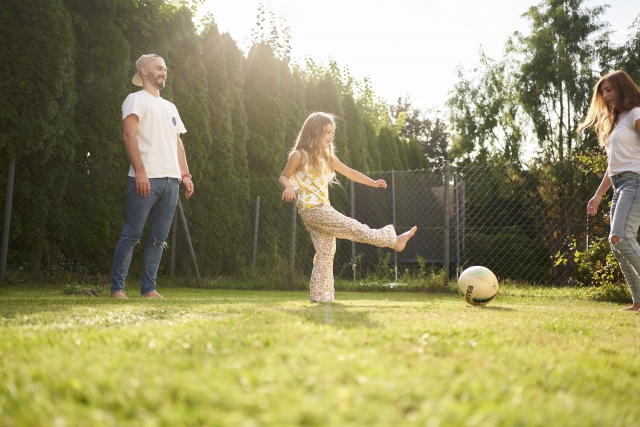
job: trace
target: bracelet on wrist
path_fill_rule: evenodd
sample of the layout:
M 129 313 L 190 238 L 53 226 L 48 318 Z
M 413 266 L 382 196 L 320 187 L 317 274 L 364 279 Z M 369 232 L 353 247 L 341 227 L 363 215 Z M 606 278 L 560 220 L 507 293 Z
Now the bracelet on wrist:
M 187 178 L 187 177 L 192 180 L 192 175 L 188 173 L 186 174 L 182 174 L 181 179 Z

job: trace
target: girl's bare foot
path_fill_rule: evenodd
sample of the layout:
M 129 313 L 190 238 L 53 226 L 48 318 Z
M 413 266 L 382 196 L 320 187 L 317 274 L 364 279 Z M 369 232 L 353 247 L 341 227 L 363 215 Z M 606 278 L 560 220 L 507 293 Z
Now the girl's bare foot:
M 396 237 L 396 243 L 394 248 L 396 252 L 401 252 L 404 250 L 407 243 L 413 236 L 416 232 L 417 230 L 417 226 L 415 226 L 408 231 Z
M 635 302 L 632 306 L 618 310 L 621 311 L 640 311 L 640 302 Z

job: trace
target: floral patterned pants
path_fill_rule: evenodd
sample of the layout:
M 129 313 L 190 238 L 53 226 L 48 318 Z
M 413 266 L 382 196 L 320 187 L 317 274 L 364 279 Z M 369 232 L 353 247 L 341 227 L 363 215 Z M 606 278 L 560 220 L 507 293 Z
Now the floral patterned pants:
M 314 257 L 310 285 L 310 300 L 314 302 L 332 302 L 334 298 L 334 291 L 333 261 L 336 248 L 336 238 L 340 238 L 382 247 L 395 248 L 396 234 L 393 225 L 388 225 L 380 229 L 372 229 L 356 220 L 343 215 L 327 204 L 320 204 L 312 208 L 300 211 L 300 215 L 311 235 L 316 253 Z

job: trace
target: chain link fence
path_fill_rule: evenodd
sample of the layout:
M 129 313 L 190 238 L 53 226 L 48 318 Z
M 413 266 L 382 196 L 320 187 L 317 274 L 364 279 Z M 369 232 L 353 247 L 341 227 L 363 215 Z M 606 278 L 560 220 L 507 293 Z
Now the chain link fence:
M 445 167 L 431 171 L 393 171 L 368 173 L 371 178 L 387 180 L 388 189 L 377 189 L 349 182 L 331 188 L 331 200 L 336 209 L 376 229 L 392 223 L 399 234 L 417 225 L 418 231 L 402 253 L 353 242 L 339 240 L 334 264 L 337 285 L 405 286 L 421 288 L 426 283 L 443 283 L 446 277 L 453 279 L 466 267 L 479 264 L 490 268 L 502 281 L 550 286 L 592 285 L 595 278 L 584 271 L 580 256 L 599 244 L 604 252 L 593 256 L 606 257 L 607 248 L 601 244 L 609 232 L 606 201 L 597 217 L 587 218 L 586 205 L 602 176 L 587 170 L 577 163 L 565 162 L 525 169 L 510 165 Z M 220 283 L 231 282 L 251 287 L 300 289 L 307 286 L 315 252 L 308 232 L 292 204 L 281 201 L 281 190 L 275 178 L 248 181 L 198 182 L 196 177 L 196 192 L 190 200 L 181 199 L 185 222 L 177 211 L 169 238 L 169 253 L 163 257 L 160 274 Z M 76 165 L 57 182 L 41 186 L 27 184 L 35 181 L 23 175 L 37 172 L 16 169 L 7 266 L 9 272 L 23 271 L 58 280 L 61 274 L 80 274 L 108 279 L 114 249 L 124 221 L 127 178 L 124 172 Z M 137 245 L 129 277 L 132 282 L 139 276 L 143 245 Z

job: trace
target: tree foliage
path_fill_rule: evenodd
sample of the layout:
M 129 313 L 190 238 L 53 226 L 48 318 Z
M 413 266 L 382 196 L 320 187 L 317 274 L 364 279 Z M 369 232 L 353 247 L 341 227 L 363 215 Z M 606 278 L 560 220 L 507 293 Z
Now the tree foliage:
M 615 69 L 624 69 L 637 81 L 640 18 L 635 21 L 625 45 L 617 46 L 610 41 L 610 25 L 601 19 L 607 6 L 584 7 L 584 0 L 545 0 L 522 15 L 531 22 L 531 31 L 527 33 L 516 32 L 506 43 L 503 58 L 493 61 L 481 52 L 479 65 L 469 73 L 459 70 L 458 81 L 451 92 L 447 102 L 452 140 L 451 157 L 460 162 L 477 162 L 502 161 L 551 162 L 565 160 L 596 146 L 597 141 L 592 132 L 587 131 L 581 137 L 575 132 L 587 111 L 595 82 L 605 73 Z
M 629 29 L 630 31 L 629 37 L 626 42 L 621 48 L 621 54 L 616 63 L 616 68 L 625 70 L 637 84 L 640 84 L 640 12 L 636 17 L 633 23 Z
M 547 0 L 537 6 L 532 6 L 524 15 L 532 22 L 532 30 L 530 35 L 516 34 L 512 48 L 523 57 L 518 74 L 519 97 L 522 106 L 532 120 L 537 138 L 540 144 L 550 158 L 560 160 L 571 157 L 579 142 L 575 131 L 590 100 L 592 88 L 597 78 L 592 71 L 597 61 L 598 55 L 592 40 L 598 37 L 606 37 L 605 26 L 600 20 L 605 11 L 606 6 L 587 8 L 583 7 L 584 0 Z
M 439 168 L 447 158 L 462 163 L 498 161 L 512 163 L 521 161 L 526 143 L 539 142 L 545 167 L 557 160 L 571 158 L 592 143 L 589 135 L 579 140 L 574 131 L 585 110 L 594 82 L 602 72 L 619 67 L 627 70 L 638 82 L 640 65 L 640 17 L 635 23 L 624 46 L 612 46 L 606 24 L 600 21 L 604 7 L 585 8 L 583 0 L 547 0 L 525 13 L 532 25 L 530 34 L 516 34 L 509 42 L 503 58 L 495 61 L 481 55 L 479 66 L 470 73 L 461 72 L 447 104 L 448 124 L 437 110 L 420 110 L 407 96 L 392 106 L 375 94 L 370 79 L 358 80 L 331 58 L 326 65 L 308 58 L 304 67 L 290 64 L 292 28 L 287 19 L 261 4 L 252 36 L 254 43 L 246 57 L 229 34 L 220 34 L 213 18 L 207 17 L 199 32 L 193 24 L 193 1 L 156 0 L 143 2 L 120 0 L 28 0 L 7 2 L 0 10 L 3 61 L 0 70 L 0 169 L 12 158 L 17 158 L 16 193 L 21 201 L 12 224 L 12 241 L 40 241 L 32 257 L 14 253 L 14 260 L 29 260 L 33 269 L 44 262 L 51 264 L 61 255 L 106 272 L 122 224 L 128 159 L 122 147 L 120 107 L 127 94 L 139 89 L 129 84 L 139 55 L 152 52 L 165 57 L 170 75 L 162 95 L 176 104 L 188 130 L 183 138 L 197 191 L 193 199 L 183 201 L 200 264 L 207 275 L 232 274 L 246 267 L 252 226 L 245 213 L 259 191 L 265 197 L 260 219 L 273 229 L 260 234 L 274 248 L 265 264 L 273 264 L 287 243 L 281 237 L 282 210 L 276 180 L 286 161 L 286 157 L 308 112 L 325 111 L 338 115 L 336 143 L 341 161 L 361 171 Z M 571 192 L 551 194 L 541 185 L 531 196 L 550 203 L 573 197 Z M 348 186 L 331 189 L 331 200 L 339 210 L 348 208 Z M 563 232 L 548 245 L 569 258 L 570 233 Z M 86 251 L 68 249 L 65 242 L 75 239 L 84 241 Z M 188 271 L 191 261 L 179 250 L 178 267 Z M 83 235 L 66 225 L 76 221 L 84 224 Z M 550 182 L 558 168 L 548 167 Z M 30 226 L 23 218 L 38 217 Z M 567 277 L 563 269 L 557 277 Z
M 267 44 L 261 43 L 253 46 L 247 58 L 244 89 L 249 135 L 247 142 L 247 155 L 250 177 L 254 178 L 279 176 L 285 160 L 285 149 L 284 142 L 286 121 L 284 115 L 284 109 L 281 97 L 280 68 L 278 61 L 274 56 L 271 48 Z
M 0 28 L 2 63 L 0 70 L 0 145 L 3 163 L 14 157 L 19 160 L 28 156 L 42 166 L 54 156 L 58 159 L 73 155 L 73 147 L 68 138 L 74 131 L 73 113 L 76 100 L 74 50 L 75 45 L 70 14 L 61 0 L 26 0 L 6 2 L 0 9 L 0 18 L 3 24 Z
M 410 146 L 414 140 L 422 150 L 421 156 L 415 148 L 409 148 L 409 151 L 420 157 L 412 160 L 412 164 L 421 166 L 414 169 L 425 167 L 437 167 L 441 166 L 444 160 L 448 158 L 448 151 L 450 143 L 450 139 L 445 124 L 438 116 L 438 111 L 431 115 L 419 108 L 413 105 L 409 97 L 404 98 L 399 97 L 395 105 L 390 106 L 390 114 L 394 118 L 396 131 L 398 132 L 399 136 L 408 140 Z
M 480 67 L 473 70 L 471 76 L 466 75 L 462 69 L 458 69 L 458 81 L 451 92 L 447 105 L 450 113 L 449 117 L 450 125 L 454 133 L 451 154 L 452 158 L 469 159 L 474 156 L 482 162 L 487 162 L 489 158 L 495 158 L 500 161 L 519 162 L 521 153 L 521 147 L 524 137 L 523 120 L 523 110 L 518 101 L 517 82 L 507 60 L 496 62 L 481 54 Z

